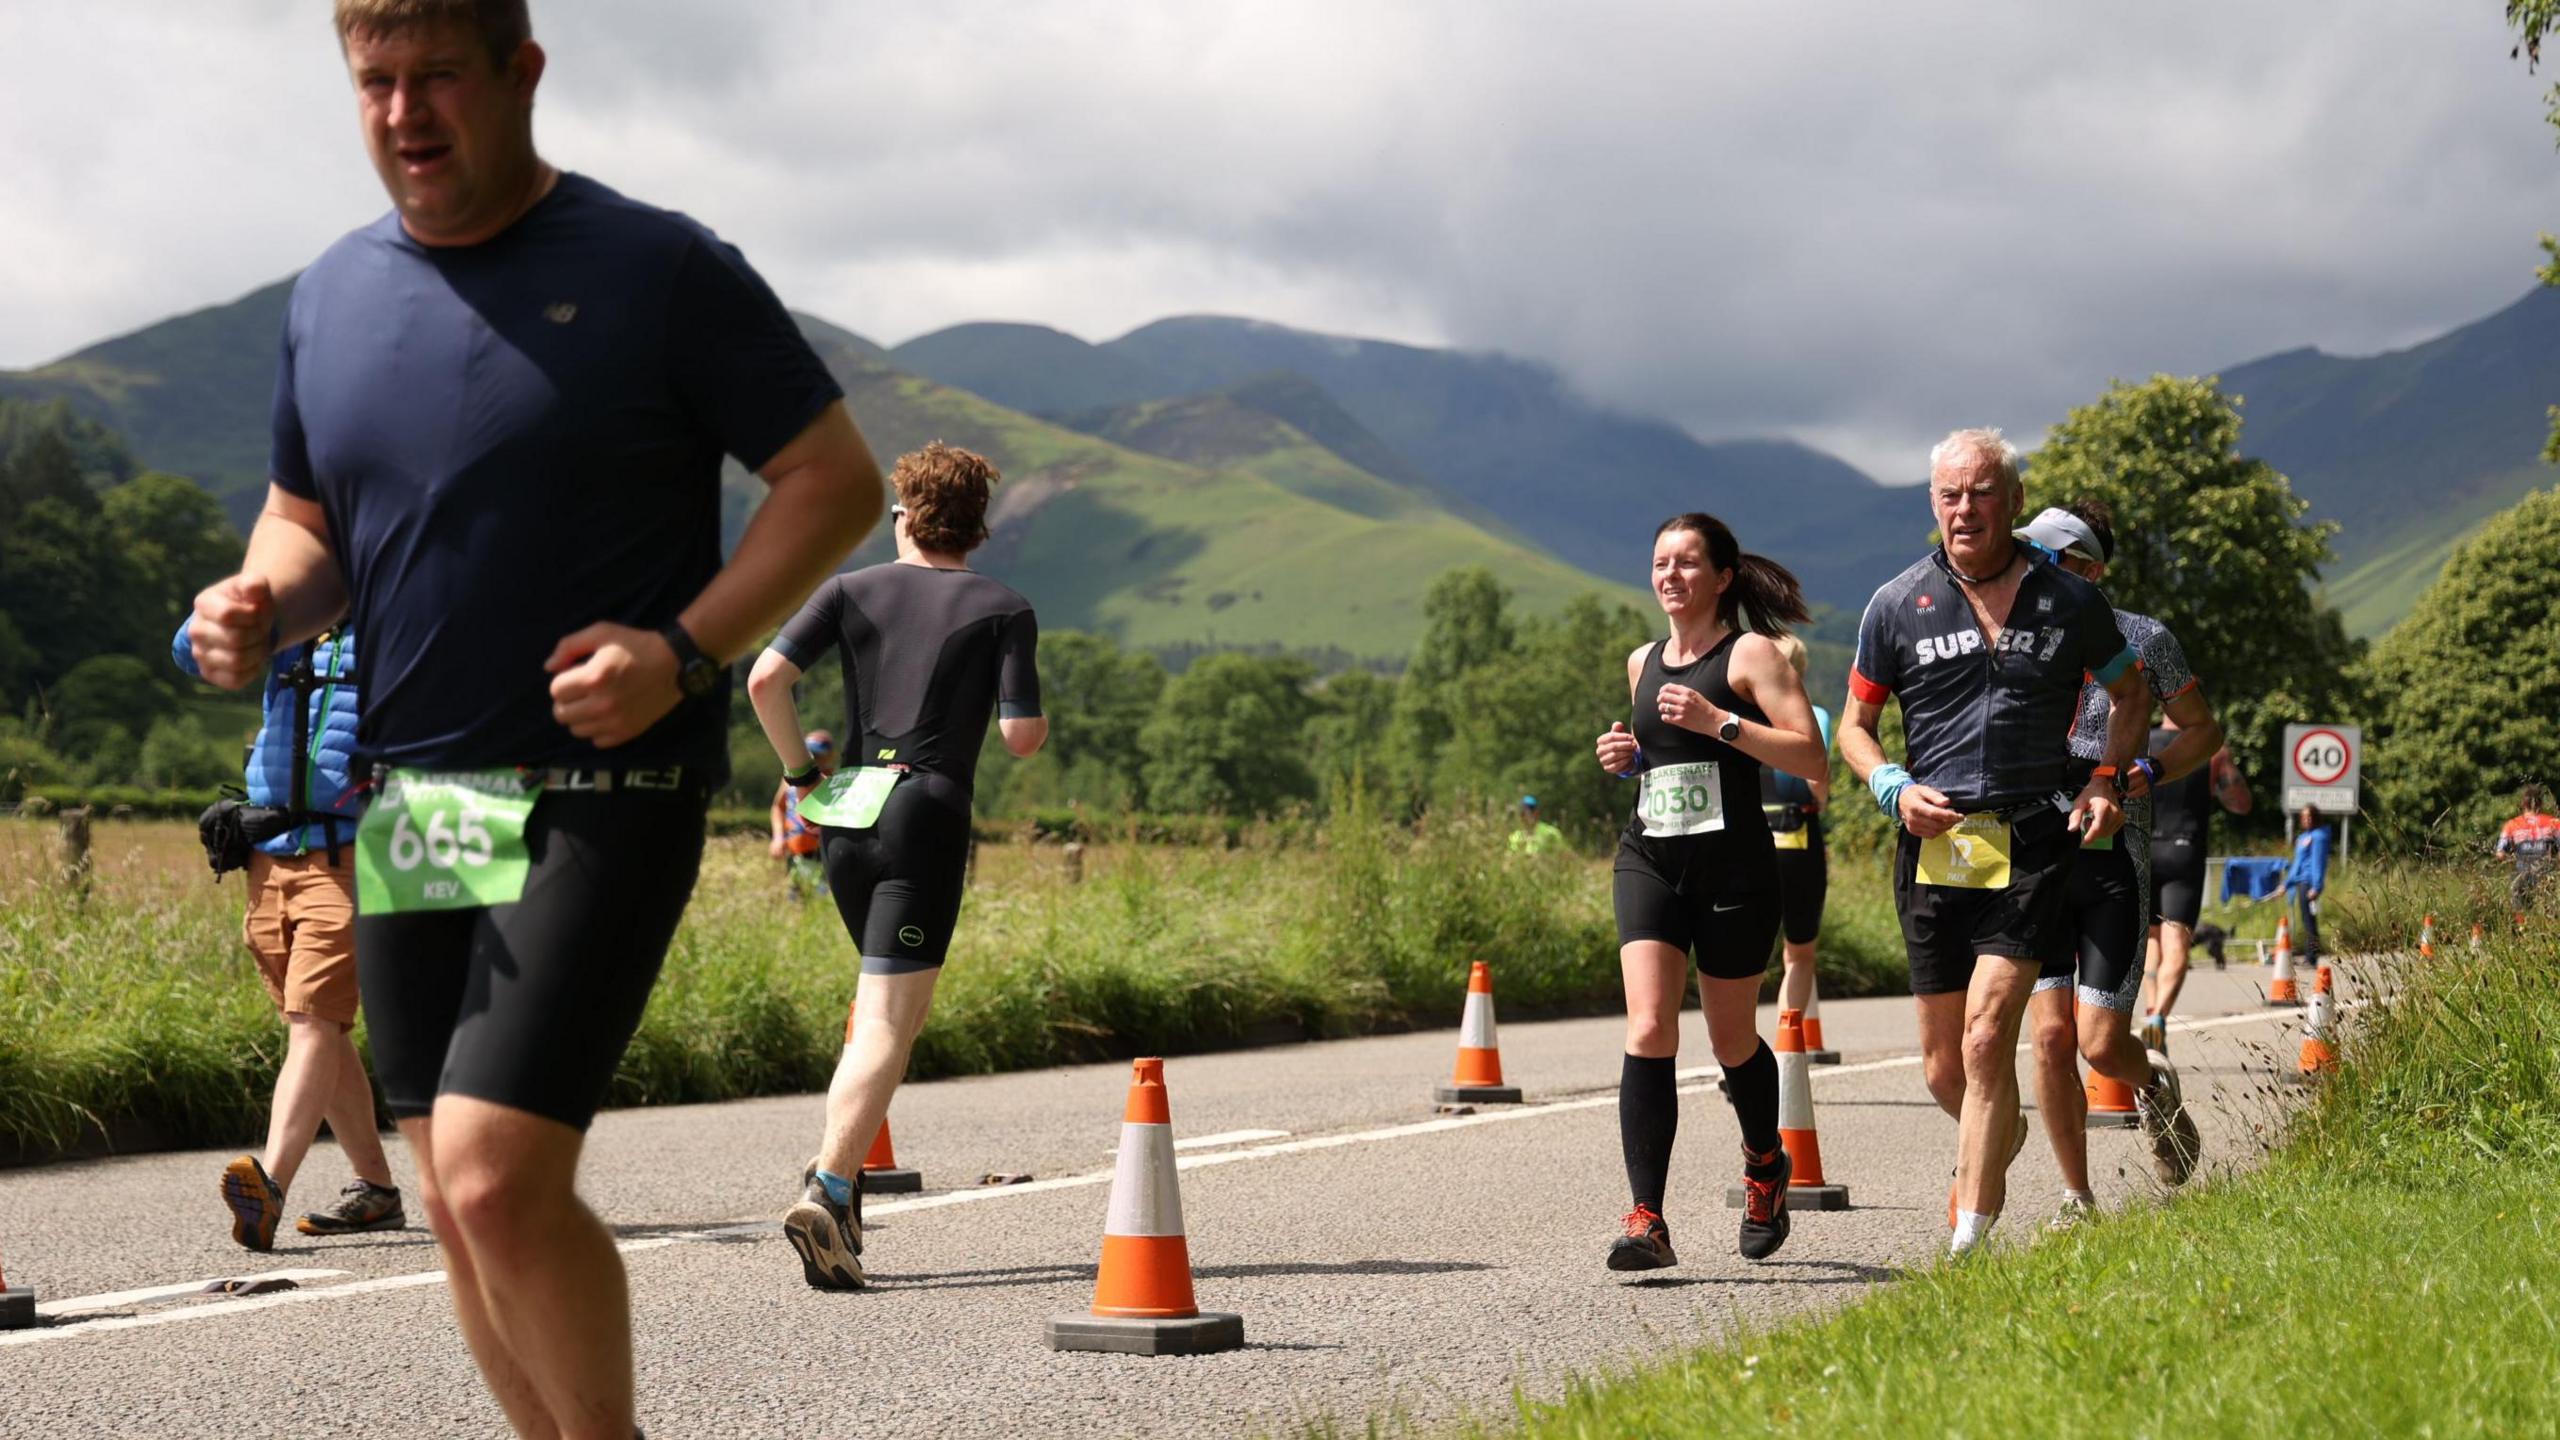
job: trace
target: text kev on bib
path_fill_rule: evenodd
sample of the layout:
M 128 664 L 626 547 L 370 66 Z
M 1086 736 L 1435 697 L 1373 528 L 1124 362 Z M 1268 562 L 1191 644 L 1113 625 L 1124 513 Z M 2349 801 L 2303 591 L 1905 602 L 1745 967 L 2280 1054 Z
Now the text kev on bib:
M 1992 813 L 1967 814 L 1948 832 L 1922 841 L 1916 875 L 1921 884 L 1954 888 L 1985 889 L 2006 888 L 2011 876 L 2012 831 L 2007 821 Z
M 888 797 L 903 773 L 878 766 L 841 770 L 818 785 L 799 803 L 801 817 L 816 824 L 846 829 L 865 829 L 875 825 Z
M 1649 837 L 1674 837 L 1716 832 L 1726 828 L 1718 763 L 1708 761 L 1664 766 L 1647 770 L 1642 775 L 1638 814 L 1643 823 L 1643 834 Z
M 357 894 L 360 913 L 370 914 L 481 908 L 520 900 L 530 865 L 524 829 L 541 791 L 514 769 L 452 773 L 393 768 L 359 826 L 357 836 Z

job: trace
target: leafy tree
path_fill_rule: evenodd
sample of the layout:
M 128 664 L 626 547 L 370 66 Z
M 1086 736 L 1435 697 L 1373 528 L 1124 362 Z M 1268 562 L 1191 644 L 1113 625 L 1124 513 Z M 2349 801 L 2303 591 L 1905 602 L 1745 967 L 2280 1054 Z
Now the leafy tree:
M 1601 770 L 1593 760 L 1593 740 L 1612 722 L 1627 719 L 1629 702 L 1625 663 L 1628 652 L 1650 638 L 1650 623 L 1633 608 L 1585 594 L 1554 618 L 1531 617 L 1519 622 L 1515 647 L 1462 673 L 1450 686 L 1452 734 L 1440 757 L 1433 794 L 1447 800 L 1512 804 L 1524 793 L 1539 796 L 1541 817 L 1571 832 L 1592 837 L 1623 821 L 1632 802 L 1629 787 Z
M 146 733 L 153 722 L 176 707 L 173 694 L 161 678 L 161 670 L 130 654 L 95 655 L 78 663 L 54 687 L 49 697 L 53 714 L 64 736 L 75 734 L 83 727 L 114 724 L 133 734 Z
M 239 781 L 243 771 L 242 747 L 207 734 L 202 727 L 177 716 L 165 716 L 153 722 L 139 747 L 136 782 L 148 787 L 201 789 Z
M 1152 655 L 1125 652 L 1108 637 L 1063 630 L 1041 637 L 1039 656 L 1044 709 L 1053 721 L 1047 747 L 1062 775 L 1088 769 L 1119 778 L 1133 796 L 1138 792 L 1143 768 L 1140 734 L 1167 688 L 1165 668 Z
M 117 538 L 126 577 L 127 615 L 134 643 L 152 647 L 165 641 L 191 607 L 194 596 L 206 586 L 238 569 L 244 547 L 215 498 L 191 481 L 165 472 L 149 471 L 107 491 L 100 501 L 101 519 Z
M 1319 711 L 1308 725 L 1307 744 L 1314 770 L 1327 787 L 1346 786 L 1356 778 L 1363 784 L 1392 770 L 1389 753 L 1390 733 L 1399 691 L 1397 682 L 1367 670 L 1351 669 L 1327 679 L 1317 696 Z
M 0 528 L 0 613 L 11 617 L 19 635 L 36 656 L 32 685 L 48 686 L 90 655 L 133 648 L 136 637 L 124 617 L 129 613 L 119 587 L 113 537 L 96 522 L 94 498 L 85 511 L 71 501 L 49 495 L 30 502 L 10 525 Z
M 2542 489 L 2485 524 L 2456 550 L 2412 613 L 2377 644 L 2363 671 L 2380 709 L 2365 773 L 2383 818 L 2413 836 L 2431 832 L 2458 846 L 2480 845 L 2511 812 L 2515 790 L 2526 780 L 2560 781 L 2560 651 L 2560 615 L 2551 600 L 2552 575 L 2560 572 L 2560 491 Z
M 1147 803 L 1160 810 L 1265 817 L 1293 803 L 1314 800 L 1317 787 L 1304 755 L 1304 730 L 1316 706 L 1306 691 L 1314 669 L 1304 660 L 1225 653 L 1205 657 L 1166 685 L 1160 703 L 1140 732 Z
M 2101 499 L 2114 511 L 2116 548 L 2104 585 L 2117 604 L 2160 620 L 2176 634 L 2229 734 L 2234 755 L 2263 794 L 2277 777 L 2282 726 L 2291 721 L 2344 717 L 2355 698 L 2344 674 L 2357 653 L 2336 613 L 2312 593 L 2334 524 L 2303 522 L 2309 507 L 2271 465 L 2239 454 L 2241 414 L 2214 379 L 2159 376 L 2140 383 L 2116 383 L 2096 403 L 2075 408 L 2035 454 L 2028 473 L 2029 507 Z
M 1417 801 L 1430 791 L 1440 752 L 1453 734 L 1459 702 L 1455 692 L 1460 679 L 1471 671 L 1511 654 L 1518 630 L 1509 612 L 1509 595 L 1488 568 L 1466 567 L 1443 573 L 1426 591 L 1423 607 L 1427 625 L 1397 701 L 1390 752 L 1392 780 Z

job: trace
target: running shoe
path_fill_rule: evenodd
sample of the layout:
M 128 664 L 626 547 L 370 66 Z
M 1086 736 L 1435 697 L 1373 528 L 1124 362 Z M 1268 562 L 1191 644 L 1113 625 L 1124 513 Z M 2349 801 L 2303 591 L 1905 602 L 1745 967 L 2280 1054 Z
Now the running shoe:
M 1614 1271 L 1637 1271 L 1664 1268 L 1677 1264 L 1665 1221 L 1650 1205 L 1639 1204 L 1623 1219 L 1624 1234 L 1613 1242 L 1607 1254 L 1607 1267 Z
M 2145 1048 L 2165 1055 L 2167 1049 L 2165 1019 L 2157 1014 L 2146 1015 L 2137 1032 L 2138 1037 Z
M 2137 1090 L 2137 1108 L 2140 1126 L 2152 1145 L 2154 1174 L 2164 1185 L 2179 1186 L 2191 1176 L 2200 1154 L 2200 1135 L 2184 1104 L 2178 1074 L 2166 1055 L 2156 1050 L 2147 1052 L 2153 1071 L 2153 1084 Z
M 382 1186 L 360 1179 L 352 1179 L 326 1208 L 302 1216 L 295 1228 L 304 1235 L 321 1236 L 406 1228 L 401 1192 L 395 1187 Z
M 273 1247 L 274 1236 L 283 1212 L 285 1193 L 271 1179 L 256 1156 L 243 1154 L 225 1166 L 219 1186 L 222 1199 L 232 1215 L 232 1232 L 235 1242 L 253 1251 L 270 1251 Z
M 2048 1221 L 2045 1228 L 2050 1232 L 2065 1232 L 2077 1229 L 2095 1219 L 2097 1212 L 2092 1202 L 2075 1195 L 2066 1195 L 2055 1213 Z
M 1792 1174 L 1792 1158 L 1781 1147 L 1772 1162 L 1756 1167 L 1746 1163 L 1743 1174 L 1744 1212 L 1739 1231 L 1738 1248 L 1743 1258 L 1762 1261 L 1777 1252 L 1789 1237 L 1791 1226 L 1788 1207 L 1788 1189 Z
M 857 1184 L 849 1207 L 836 1204 L 815 1176 L 813 1165 L 799 1201 L 788 1210 L 783 1220 L 784 1233 L 803 1262 L 805 1280 L 812 1288 L 832 1291 L 859 1290 L 867 1283 L 858 1256 L 861 1250 L 860 1192 Z

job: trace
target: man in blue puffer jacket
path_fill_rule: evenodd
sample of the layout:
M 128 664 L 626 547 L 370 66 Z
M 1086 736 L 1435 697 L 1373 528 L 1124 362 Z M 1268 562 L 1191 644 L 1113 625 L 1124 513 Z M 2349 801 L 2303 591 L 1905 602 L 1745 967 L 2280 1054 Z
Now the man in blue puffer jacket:
M 328 1206 L 304 1215 L 296 1227 L 304 1234 L 323 1235 L 402 1227 L 406 1221 L 377 1130 L 373 1088 L 350 1036 L 360 1006 L 353 939 L 354 836 L 362 805 L 348 771 L 358 716 L 353 637 L 343 629 L 277 653 L 264 687 L 264 717 L 247 766 L 248 804 L 279 814 L 278 833 L 257 842 L 248 865 L 249 904 L 243 937 L 288 1028 L 288 1044 L 273 1099 L 264 1155 L 242 1155 L 225 1167 L 220 1187 L 238 1243 L 255 1250 L 269 1250 L 292 1182 L 325 1117 L 356 1174 Z M 199 674 L 185 626 L 172 641 L 173 660 L 190 676 Z

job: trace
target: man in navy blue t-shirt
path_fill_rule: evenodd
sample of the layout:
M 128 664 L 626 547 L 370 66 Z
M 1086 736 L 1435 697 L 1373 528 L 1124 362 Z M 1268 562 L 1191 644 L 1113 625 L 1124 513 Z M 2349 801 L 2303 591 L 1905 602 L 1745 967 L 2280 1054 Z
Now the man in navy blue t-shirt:
M 632 1380 L 625 1280 L 611 1238 L 573 1189 L 583 1133 L 636 1026 L 698 869 L 707 796 L 725 775 L 726 662 L 746 651 L 842 560 L 881 513 L 880 476 L 836 386 L 757 273 L 705 227 L 544 164 L 531 140 L 532 103 L 545 63 L 522 6 L 461 0 L 338 0 L 335 12 L 368 150 L 394 209 L 335 243 L 299 278 L 287 313 L 275 393 L 270 495 L 240 572 L 200 595 L 189 634 L 205 678 L 235 687 L 262 674 L 269 653 L 345 616 L 362 632 L 360 754 L 381 784 L 357 837 L 358 961 L 378 1076 L 415 1157 L 461 1325 L 494 1395 L 520 1432 L 631 1435 Z M 762 474 L 770 492 L 728 564 L 719 555 L 719 469 L 725 454 Z

